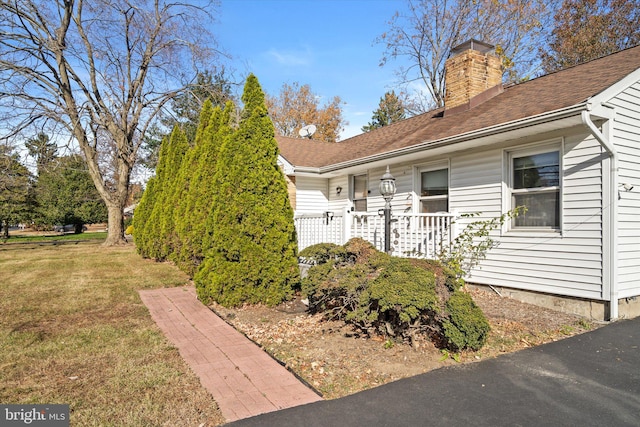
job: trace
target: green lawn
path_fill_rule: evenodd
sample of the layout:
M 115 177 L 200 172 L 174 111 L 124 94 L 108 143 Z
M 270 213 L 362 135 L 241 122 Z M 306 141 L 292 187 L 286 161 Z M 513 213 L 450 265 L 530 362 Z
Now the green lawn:
M 223 420 L 213 400 L 154 323 L 136 291 L 140 289 L 176 286 L 187 283 L 187 277 L 171 264 L 150 262 L 139 257 L 132 246 L 106 248 L 95 241 L 77 245 L 0 245 L 0 403 L 69 403 L 71 410 L 71 425 L 78 426 L 151 426 L 162 425 L 181 426 L 220 425 Z
M 92 240 L 103 242 L 107 236 L 107 232 L 84 232 L 86 233 L 74 234 L 67 234 L 35 235 L 10 235 L 8 240 L 1 239 L 0 244 L 26 243 L 41 242 L 45 243 L 48 242 L 62 242 L 85 241 Z

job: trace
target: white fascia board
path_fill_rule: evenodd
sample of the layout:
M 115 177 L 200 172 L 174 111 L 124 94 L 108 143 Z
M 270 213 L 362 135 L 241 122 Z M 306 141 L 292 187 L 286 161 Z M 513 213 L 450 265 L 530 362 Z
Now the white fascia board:
M 278 154 L 277 164 L 282 168 L 285 175 L 290 175 L 294 174 L 295 170 L 294 166 L 280 154 Z
M 603 118 L 609 118 L 610 108 L 606 106 L 607 102 L 628 88 L 637 83 L 640 82 L 640 68 L 639 68 L 601 92 L 589 98 L 587 102 L 588 102 L 592 115 L 599 116 Z

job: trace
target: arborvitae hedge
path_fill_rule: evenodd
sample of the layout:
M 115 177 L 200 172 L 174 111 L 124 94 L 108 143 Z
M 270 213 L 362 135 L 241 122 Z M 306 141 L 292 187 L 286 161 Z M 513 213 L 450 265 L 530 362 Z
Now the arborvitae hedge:
M 236 109 L 232 102 L 228 102 L 223 111 L 220 107 L 209 108 L 205 105 L 201 118 L 201 124 L 204 119 L 205 113 L 210 113 L 206 120 L 206 126 L 196 139 L 196 146 L 192 151 L 192 161 L 183 163 L 183 172 L 191 175 L 188 193 L 183 196 L 182 209 L 176 212 L 175 219 L 180 246 L 176 249 L 173 255 L 174 260 L 182 270 L 193 276 L 204 257 L 203 245 L 208 242 L 209 247 L 211 239 L 206 231 L 206 224 L 212 216 L 213 200 L 215 189 L 213 182 L 213 176 L 215 176 L 218 153 L 222 144 L 231 132 L 230 121 L 232 112 Z
M 286 184 L 283 174 L 277 163 L 278 150 L 273 125 L 268 115 L 264 100 L 264 94 L 255 76 L 250 74 L 245 85 L 243 96 L 244 107 L 239 128 L 223 145 L 219 154 L 214 182 L 217 193 L 213 205 L 213 220 L 215 225 L 212 244 L 195 278 L 199 297 L 205 302 L 214 300 L 225 306 L 236 306 L 246 302 L 275 305 L 289 298 L 299 283 L 299 272 L 297 262 L 297 247 L 292 208 L 289 203 Z
M 200 113 L 198 126 L 195 131 L 194 140 L 191 147 L 186 153 L 183 158 L 174 187 L 174 191 L 172 197 L 174 201 L 173 221 L 175 238 L 171 245 L 173 250 L 168 257 L 177 264 L 181 269 L 185 271 L 189 270 L 188 259 L 181 256 L 183 253 L 188 252 L 186 246 L 189 245 L 188 237 L 193 221 L 191 217 L 191 211 L 188 206 L 190 195 L 195 191 L 195 169 L 196 169 L 203 151 L 205 129 L 209 124 L 213 110 L 213 106 L 210 100 L 206 100 Z
M 146 229 L 152 243 L 149 248 L 149 256 L 158 260 L 164 260 L 172 251 L 171 243 L 174 238 L 173 233 L 174 229 L 173 224 L 174 201 L 173 196 L 175 184 L 182 160 L 189 146 L 186 136 L 180 128 L 176 127 L 171 134 L 164 161 L 160 158 L 156 173 L 155 189 L 157 193 L 156 200 Z
M 140 201 L 134 212 L 133 224 L 134 226 L 134 239 L 138 253 L 145 258 L 152 258 L 151 252 L 158 235 L 154 233 L 154 228 L 151 218 L 156 205 L 158 202 L 160 193 L 162 192 L 162 186 L 156 183 L 163 178 L 168 156 L 168 152 L 170 141 L 170 137 L 165 137 L 160 145 L 158 164 L 156 170 L 156 175 L 148 181 L 146 188 Z
M 215 179 L 217 171 L 219 157 L 221 149 L 233 134 L 233 117 L 237 107 L 229 100 L 223 110 L 218 109 L 214 110 L 215 116 L 207 130 L 207 140 L 205 150 L 206 155 L 202 157 L 197 170 L 197 178 L 201 184 L 196 187 L 197 192 L 193 193 L 193 212 L 198 215 L 192 233 L 195 244 L 193 250 L 193 255 L 199 266 L 205 255 L 213 246 L 213 232 L 215 228 L 214 217 L 215 200 L 218 190 Z
M 148 233 L 147 228 L 156 198 L 155 183 L 156 178 L 152 177 L 148 181 L 144 192 L 138 205 L 136 206 L 132 223 L 134 228 L 134 240 L 138 254 L 146 258 L 150 257 L 149 253 L 150 237 Z

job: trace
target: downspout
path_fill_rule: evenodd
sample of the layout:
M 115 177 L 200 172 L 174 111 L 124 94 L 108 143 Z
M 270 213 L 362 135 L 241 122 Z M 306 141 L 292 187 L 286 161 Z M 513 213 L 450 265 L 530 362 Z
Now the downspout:
M 610 210 L 610 219 L 608 224 L 610 261 L 609 270 L 610 305 L 609 310 L 609 320 L 614 321 L 618 319 L 618 283 L 617 276 L 618 254 L 617 248 L 618 244 L 618 154 L 613 144 L 609 140 L 595 125 L 592 120 L 588 111 L 582 111 L 581 116 L 583 124 L 587 126 L 591 133 L 610 156 L 611 161 L 610 174 L 609 204 Z

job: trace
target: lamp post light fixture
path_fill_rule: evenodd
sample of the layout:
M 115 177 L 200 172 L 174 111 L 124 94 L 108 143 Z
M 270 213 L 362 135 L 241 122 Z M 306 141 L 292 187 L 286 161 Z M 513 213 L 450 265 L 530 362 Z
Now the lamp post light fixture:
M 391 253 L 390 237 L 391 231 L 391 201 L 395 195 L 396 189 L 395 178 L 391 174 L 388 165 L 385 174 L 381 177 L 380 188 L 379 186 L 380 192 L 385 201 L 384 213 L 385 227 L 385 245 L 384 249 L 387 254 Z

